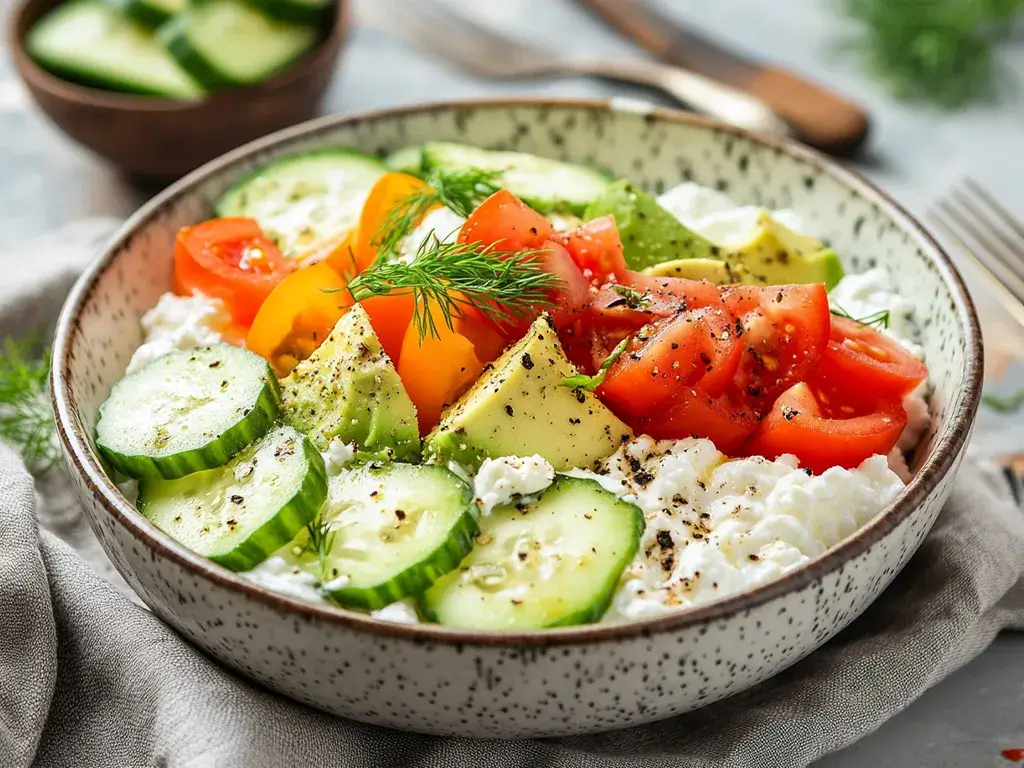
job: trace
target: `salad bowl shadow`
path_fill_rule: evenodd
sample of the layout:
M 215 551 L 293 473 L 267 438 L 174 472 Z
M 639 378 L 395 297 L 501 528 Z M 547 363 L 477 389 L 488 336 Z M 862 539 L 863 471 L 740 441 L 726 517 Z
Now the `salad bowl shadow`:
M 532 737 L 595 732 L 653 721 L 691 710 L 749 688 L 811 653 L 855 619 L 888 585 L 917 549 L 941 510 L 963 456 L 980 398 L 982 351 L 977 317 L 963 282 L 945 253 L 908 214 L 869 183 L 803 147 L 772 143 L 716 123 L 671 110 L 619 109 L 614 102 L 524 100 L 434 104 L 310 122 L 243 147 L 196 171 L 156 197 L 131 218 L 76 284 L 62 312 L 55 340 L 52 391 L 60 441 L 95 534 L 115 565 L 155 614 L 213 657 L 273 690 L 336 715 L 411 731 L 479 737 Z M 931 375 L 932 425 L 912 460 L 917 474 L 902 494 L 871 522 L 820 557 L 768 584 L 691 609 L 644 620 L 521 633 L 459 631 L 438 626 L 397 624 L 271 592 L 187 550 L 147 521 L 121 494 L 104 472 L 92 441 L 99 407 L 142 339 L 139 318 L 171 284 L 173 238 L 178 228 L 206 218 L 216 197 L 255 167 L 286 154 L 342 144 L 380 153 L 434 138 L 495 148 L 515 149 L 599 166 L 657 192 L 686 178 L 727 192 L 739 201 L 793 209 L 857 271 L 883 263 L 916 309 Z
M 15 67 L 36 104 L 61 131 L 75 141 L 110 162 L 127 175 L 149 183 L 164 184 L 178 179 L 195 168 L 245 143 L 316 116 L 336 70 L 337 58 L 348 31 L 347 1 L 340 0 L 321 42 L 314 50 L 268 80 L 253 85 L 227 90 L 196 100 L 181 100 L 100 90 L 65 80 L 41 68 L 27 52 L 25 41 L 31 27 L 63 0 L 21 0 L 8 19 L 7 42 Z

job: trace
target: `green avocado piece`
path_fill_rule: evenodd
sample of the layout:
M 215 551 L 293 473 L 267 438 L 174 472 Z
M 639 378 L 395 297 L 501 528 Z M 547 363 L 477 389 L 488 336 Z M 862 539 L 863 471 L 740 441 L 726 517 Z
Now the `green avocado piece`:
M 394 366 L 382 347 L 362 306 L 356 303 L 338 322 L 323 344 L 306 360 L 299 363 L 288 377 L 281 381 L 284 420 L 305 434 L 320 451 L 326 451 L 333 437 L 356 445 L 365 452 L 383 454 L 399 461 L 417 461 L 421 452 L 415 407 L 405 390 Z
M 752 284 L 767 284 L 824 283 L 829 290 L 843 278 L 844 272 L 837 254 L 814 238 L 788 229 L 764 211 L 757 220 L 758 229 L 750 241 L 739 247 L 727 257 L 733 266 L 742 265 L 750 272 Z
M 526 336 L 504 353 L 444 415 L 441 421 L 425 439 L 424 452 L 442 461 L 452 461 L 474 470 L 488 457 L 540 455 L 560 471 L 575 467 L 586 468 L 612 453 L 632 436 L 632 431 L 590 392 L 560 386 L 562 380 L 579 373 L 565 355 L 549 318 L 545 316 L 534 322 Z
M 667 277 L 682 278 L 694 280 L 707 280 L 718 285 L 726 285 L 740 283 L 752 284 L 757 282 L 747 268 L 742 263 L 733 263 L 724 260 L 701 258 L 694 258 L 666 262 L 643 269 L 644 274 L 659 277 Z
M 619 180 L 610 185 L 587 207 L 583 219 L 589 220 L 610 214 L 614 216 L 623 245 L 627 266 L 634 270 L 641 270 L 664 262 L 695 258 L 717 258 L 722 250 L 709 240 L 687 228 L 672 214 L 661 207 L 656 200 L 627 180 Z

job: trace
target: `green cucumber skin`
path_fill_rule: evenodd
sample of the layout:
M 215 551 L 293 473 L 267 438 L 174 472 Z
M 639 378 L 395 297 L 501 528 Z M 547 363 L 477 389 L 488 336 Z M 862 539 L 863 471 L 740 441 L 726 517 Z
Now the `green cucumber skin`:
M 247 208 L 236 203 L 242 195 L 247 185 L 270 172 L 277 166 L 301 159 L 339 155 L 351 156 L 375 162 L 381 164 L 381 158 L 377 155 L 352 148 L 344 147 L 333 147 L 286 155 L 263 165 L 238 180 L 219 197 L 214 204 L 214 212 L 218 217 L 245 216 Z
M 309 465 L 309 469 L 298 491 L 274 516 L 233 549 L 225 553 L 204 555 L 209 559 L 233 571 L 243 571 L 252 569 L 297 536 L 302 529 L 312 521 L 327 498 L 327 481 L 326 470 L 322 457 L 304 437 L 302 443 L 304 457 Z M 145 516 L 146 512 L 147 481 L 143 480 L 139 487 L 138 508 Z
M 138 479 L 151 478 L 176 479 L 195 472 L 219 467 L 225 464 L 244 447 L 267 433 L 280 417 L 281 397 L 276 379 L 271 374 L 265 381 L 264 386 L 253 408 L 225 432 L 203 447 L 164 457 L 153 457 L 121 454 L 97 440 L 97 449 L 112 468 L 124 475 Z
M 153 88 L 146 88 L 124 81 L 86 75 L 74 68 L 65 66 L 41 56 L 33 55 L 34 60 L 41 66 L 49 72 L 63 80 L 93 89 L 148 97 L 170 99 L 181 101 L 194 101 L 204 98 L 206 94 L 205 90 L 200 90 L 195 93 L 174 92 Z M 202 88 L 199 83 L 195 82 L 196 88 Z
M 139 0 L 107 0 L 107 4 L 123 16 L 149 29 L 155 30 L 172 19 L 174 14 L 162 10 Z
M 312 6 L 287 0 L 251 0 L 252 4 L 269 17 L 284 22 L 309 25 L 318 25 L 324 23 L 334 10 L 334 2 L 329 2 L 319 7 Z
M 160 28 L 157 33 L 157 38 L 181 67 L 200 85 L 210 91 L 222 90 L 246 85 L 249 83 L 239 82 L 223 73 L 193 46 L 187 33 L 191 22 L 188 14 L 181 14 Z
M 406 173 L 414 176 L 421 177 L 425 174 L 425 160 L 422 146 L 414 146 L 400 149 L 391 153 L 385 158 L 384 163 L 387 168 L 392 171 Z M 417 159 L 415 165 L 408 161 L 415 155 Z
M 448 537 L 442 546 L 423 560 L 410 566 L 403 571 L 382 584 L 369 587 L 355 588 L 348 587 L 324 592 L 330 599 L 342 607 L 370 610 L 375 610 L 407 597 L 421 594 L 441 577 L 456 569 L 473 547 L 474 540 L 479 531 L 476 514 L 472 511 L 472 493 L 467 491 L 466 498 L 467 510 L 450 529 Z

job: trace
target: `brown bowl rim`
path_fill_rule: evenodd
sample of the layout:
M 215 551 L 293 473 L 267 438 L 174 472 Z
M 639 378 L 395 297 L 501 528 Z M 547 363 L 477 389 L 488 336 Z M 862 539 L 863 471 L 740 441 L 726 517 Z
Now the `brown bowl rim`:
M 17 71 L 30 88 L 39 88 L 51 96 L 82 107 L 152 113 L 180 112 L 203 109 L 247 98 L 260 93 L 282 89 L 303 78 L 311 71 L 327 64 L 331 66 L 337 58 L 348 31 L 349 0 L 337 0 L 337 9 L 332 18 L 329 31 L 312 52 L 296 60 L 284 70 L 264 81 L 250 85 L 213 92 L 198 99 L 188 100 L 102 90 L 63 79 L 38 65 L 24 48 L 24 33 L 19 32 L 24 14 L 39 0 L 20 0 L 8 15 L 5 33 L 6 41 Z
M 981 397 L 983 350 L 978 315 L 963 280 L 951 259 L 920 223 L 885 193 L 854 171 L 841 167 L 814 150 L 789 141 L 760 137 L 714 120 L 671 109 L 651 106 L 648 119 L 691 125 L 760 143 L 816 168 L 885 209 L 932 259 L 953 294 L 955 309 L 966 331 L 965 395 L 919 472 L 899 497 L 870 522 L 815 560 L 765 585 L 691 609 L 631 622 L 518 632 L 464 631 L 425 623 L 408 625 L 383 621 L 337 607 L 310 603 L 268 590 L 186 549 L 154 526 L 127 501 L 103 471 L 88 438 L 77 429 L 67 383 L 71 361 L 71 342 L 81 310 L 117 251 L 159 209 L 201 181 L 249 155 L 335 126 L 396 116 L 465 109 L 564 108 L 618 113 L 615 100 L 522 97 L 441 101 L 316 119 L 251 142 L 197 169 L 146 204 L 123 225 L 102 254 L 78 278 L 60 314 L 54 344 L 51 392 L 59 438 L 69 463 L 116 521 L 147 547 L 217 585 L 262 601 L 278 610 L 372 634 L 422 643 L 432 642 L 456 646 L 547 647 L 633 640 L 708 624 L 757 607 L 808 586 L 870 549 L 910 516 L 952 469 L 968 440 Z

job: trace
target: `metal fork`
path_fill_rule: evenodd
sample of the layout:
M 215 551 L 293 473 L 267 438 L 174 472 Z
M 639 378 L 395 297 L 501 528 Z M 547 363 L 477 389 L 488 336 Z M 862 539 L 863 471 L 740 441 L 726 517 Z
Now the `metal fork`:
M 1024 328 L 1024 225 L 1017 219 L 978 183 L 966 177 L 944 198 L 940 198 L 929 213 L 929 218 L 939 231 L 946 235 L 979 269 L 996 299 L 1019 324 Z M 1024 504 L 1024 453 L 996 457 L 996 461 L 1007 481 L 1018 505 Z
M 792 136 L 791 128 L 763 102 L 746 93 L 679 67 L 648 60 L 563 59 L 540 47 L 507 38 L 431 0 L 366 0 L 357 6 L 357 21 L 399 36 L 411 44 L 439 57 L 470 73 L 483 78 L 516 80 L 548 75 L 563 76 L 584 75 L 640 85 L 661 90 L 696 111 L 748 130 L 774 136 Z

